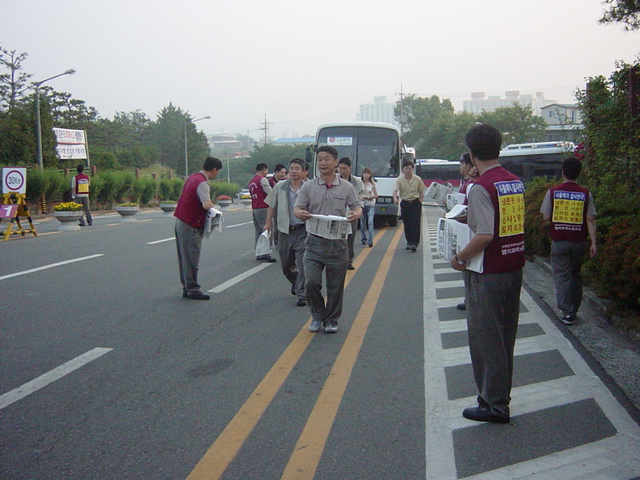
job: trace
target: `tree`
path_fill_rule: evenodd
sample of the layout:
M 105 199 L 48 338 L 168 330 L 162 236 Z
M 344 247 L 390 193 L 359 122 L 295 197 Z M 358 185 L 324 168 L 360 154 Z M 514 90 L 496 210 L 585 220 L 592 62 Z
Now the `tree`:
M 439 97 L 434 95 L 429 98 L 417 97 L 414 95 L 408 95 L 396 104 L 394 115 L 402 120 L 403 128 L 404 141 L 406 145 L 416 147 L 416 152 L 418 157 L 425 158 L 431 156 L 430 140 L 435 127 L 443 115 L 450 115 L 454 114 L 454 109 L 450 99 L 445 99 L 441 101 Z
M 600 23 L 612 23 L 617 22 L 625 24 L 625 30 L 629 31 L 640 29 L 640 0 L 605 0 L 604 4 L 609 5 L 609 8 L 605 10 L 603 17 L 600 19 Z
M 158 117 L 151 127 L 151 136 L 153 144 L 157 147 L 159 154 L 159 161 L 179 172 L 184 173 L 185 145 L 185 126 L 186 130 L 188 156 L 188 174 L 200 169 L 204 160 L 209 154 L 209 146 L 206 136 L 203 132 L 198 132 L 190 114 L 170 104 L 159 112 Z
M 478 121 L 490 124 L 496 127 L 502 133 L 504 145 L 516 143 L 524 143 L 542 141 L 547 125 L 543 118 L 534 115 L 531 108 L 515 103 L 511 106 L 498 108 L 493 112 L 489 112 L 483 111 L 478 117 Z
M 9 112 L 15 106 L 17 101 L 26 89 L 28 79 L 33 75 L 22 72 L 22 64 L 28 57 L 27 53 L 16 54 L 15 50 L 9 51 L 0 46 L 0 65 L 8 69 L 9 73 L 0 73 L 0 114 Z

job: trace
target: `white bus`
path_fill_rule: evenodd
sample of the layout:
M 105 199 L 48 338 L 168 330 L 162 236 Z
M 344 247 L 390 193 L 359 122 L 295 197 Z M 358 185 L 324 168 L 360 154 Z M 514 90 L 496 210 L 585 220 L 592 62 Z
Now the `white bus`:
M 311 148 L 307 149 L 308 155 L 307 161 L 312 164 L 311 173 L 314 177 L 317 173 L 315 153 L 317 147 L 328 145 L 337 149 L 339 158 L 346 156 L 352 160 L 352 174 L 360 178 L 363 168 L 367 167 L 371 169 L 379 196 L 376 202 L 375 215 L 378 219 L 385 218 L 390 226 L 396 226 L 398 219 L 398 207 L 393 203 L 392 194 L 396 179 L 399 177 L 403 155 L 407 153 L 401 138 L 400 130 L 391 124 L 371 122 L 354 122 L 350 123 L 330 124 L 323 125 L 318 128 L 314 144 Z
M 499 162 L 504 168 L 518 176 L 524 183 L 532 180 L 537 177 L 554 178 L 561 178 L 561 166 L 564 159 L 572 154 L 575 149 L 575 145 L 570 142 L 541 142 L 535 143 L 514 144 L 509 145 L 502 150 L 499 157 Z

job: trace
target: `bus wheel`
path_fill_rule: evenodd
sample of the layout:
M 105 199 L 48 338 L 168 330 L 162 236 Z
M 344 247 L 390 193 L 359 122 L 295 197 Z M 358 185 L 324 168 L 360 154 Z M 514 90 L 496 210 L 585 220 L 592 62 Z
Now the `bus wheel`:
M 388 225 L 391 227 L 396 227 L 398 222 L 398 217 L 394 215 L 392 215 L 388 217 Z

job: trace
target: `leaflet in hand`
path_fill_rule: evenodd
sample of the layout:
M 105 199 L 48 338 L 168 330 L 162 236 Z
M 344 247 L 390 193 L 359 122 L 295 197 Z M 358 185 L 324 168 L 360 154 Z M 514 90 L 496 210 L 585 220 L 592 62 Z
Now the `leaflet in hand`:
M 306 220 L 306 232 L 328 239 L 346 239 L 348 235 L 352 232 L 350 223 L 346 217 L 327 215 L 322 215 L 312 214 L 310 219 Z

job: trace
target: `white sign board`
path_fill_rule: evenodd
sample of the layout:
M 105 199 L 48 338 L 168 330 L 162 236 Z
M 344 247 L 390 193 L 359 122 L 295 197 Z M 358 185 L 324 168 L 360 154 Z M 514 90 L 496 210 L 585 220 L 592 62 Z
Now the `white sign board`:
M 85 132 L 82 130 L 77 130 L 57 128 L 53 128 L 53 131 L 56 137 L 56 142 L 59 144 L 86 144 L 85 136 Z
M 60 159 L 86 159 L 87 155 L 86 148 L 84 144 L 76 145 L 72 145 L 68 144 L 60 145 L 60 144 L 56 146 L 57 156 Z
M 353 138 L 351 137 L 328 137 L 327 140 L 327 144 L 333 146 L 351 146 L 353 143 Z
M 2 194 L 17 193 L 23 194 L 26 193 L 26 179 L 27 177 L 26 168 L 20 167 L 4 167 L 2 177 Z

